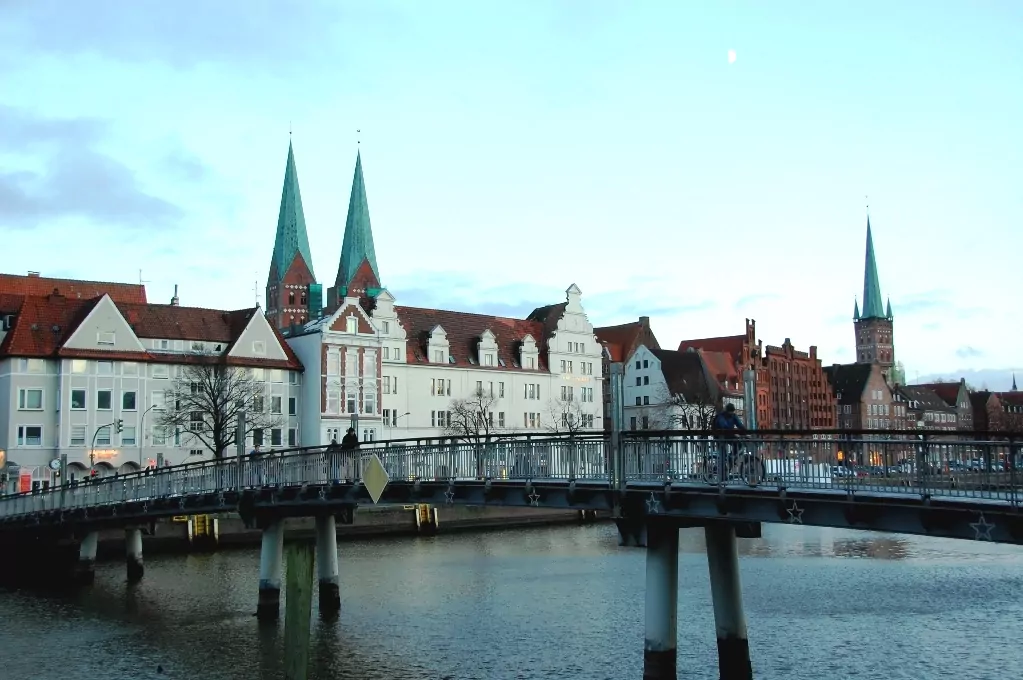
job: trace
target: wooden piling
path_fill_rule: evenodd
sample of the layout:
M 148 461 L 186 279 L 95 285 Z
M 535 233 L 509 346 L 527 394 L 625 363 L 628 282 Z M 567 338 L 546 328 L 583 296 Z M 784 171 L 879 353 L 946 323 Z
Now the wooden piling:
M 307 680 L 308 676 L 310 649 L 310 634 L 314 564 L 314 550 L 311 544 L 304 542 L 289 544 L 285 550 L 287 567 L 286 576 L 285 630 L 284 653 L 285 680 Z

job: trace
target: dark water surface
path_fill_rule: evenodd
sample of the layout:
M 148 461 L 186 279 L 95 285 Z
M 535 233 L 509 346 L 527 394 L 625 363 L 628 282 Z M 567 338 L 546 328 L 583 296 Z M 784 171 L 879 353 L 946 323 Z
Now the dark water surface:
M 644 551 L 619 547 L 612 525 L 584 526 L 341 543 L 342 614 L 336 623 L 313 622 L 313 679 L 350 678 L 355 680 L 599 678 L 637 680 L 642 676 Z M 1011 546 L 765 524 L 763 540 L 741 541 L 743 588 L 756 678 L 777 680 L 943 678 L 966 680 L 1023 678 L 1023 549 Z M 129 588 L 121 562 L 100 564 L 93 588 L 63 597 L 0 591 L 0 678 L 82 680 L 157 678 L 220 680 L 280 679 L 283 626 L 259 626 L 254 617 L 258 576 L 258 549 L 197 556 L 162 556 L 147 560 L 144 582 Z M 717 679 L 714 631 L 702 531 L 683 530 L 680 561 L 679 678 Z

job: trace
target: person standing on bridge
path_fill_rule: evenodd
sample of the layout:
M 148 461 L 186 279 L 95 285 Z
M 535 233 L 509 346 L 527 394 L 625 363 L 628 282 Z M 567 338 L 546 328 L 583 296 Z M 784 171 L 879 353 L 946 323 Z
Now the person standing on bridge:
M 359 448 L 360 444 L 357 436 L 356 431 L 353 427 L 349 427 L 341 443 L 341 449 L 343 453 L 344 465 L 344 473 L 343 478 L 347 480 L 354 480 L 354 469 L 356 452 Z
M 738 452 L 735 441 L 738 436 L 737 432 L 745 432 L 746 428 L 736 413 L 734 404 L 728 403 L 716 416 L 712 425 L 715 437 L 719 441 L 718 454 L 718 479 L 723 482 L 727 480 L 729 471 Z M 725 450 L 731 448 L 730 454 Z

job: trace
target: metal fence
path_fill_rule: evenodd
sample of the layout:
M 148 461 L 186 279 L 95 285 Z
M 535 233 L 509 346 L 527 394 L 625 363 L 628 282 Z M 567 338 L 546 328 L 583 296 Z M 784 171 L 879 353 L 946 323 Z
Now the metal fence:
M 391 482 L 501 480 L 576 480 L 610 484 L 613 476 L 627 483 L 649 482 L 709 486 L 824 489 L 985 499 L 1018 505 L 1023 497 L 1023 457 L 1019 440 L 880 433 L 763 433 L 732 440 L 715 438 L 709 433 L 634 432 L 622 433 L 619 455 L 613 455 L 609 440 L 601 436 L 521 436 L 486 442 L 458 442 L 430 440 L 375 442 L 355 451 L 330 450 L 322 447 L 284 450 L 255 457 L 229 458 L 64 484 L 44 490 L 0 496 L 0 518 L 46 511 L 72 509 L 251 488 L 358 482 L 369 455 L 377 454 Z

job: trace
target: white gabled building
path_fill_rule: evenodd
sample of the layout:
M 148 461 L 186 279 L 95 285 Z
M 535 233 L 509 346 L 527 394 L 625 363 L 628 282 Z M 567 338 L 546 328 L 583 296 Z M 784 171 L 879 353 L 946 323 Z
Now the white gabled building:
M 709 429 L 717 409 L 723 404 L 721 392 L 711 375 L 701 353 L 696 351 L 679 351 L 650 348 L 639 344 L 624 366 L 623 406 L 625 427 L 632 430 Z
M 186 430 L 168 432 L 157 426 L 157 415 L 183 366 L 194 361 L 197 353 L 222 356 L 225 365 L 249 368 L 266 382 L 265 407 L 270 414 L 279 409 L 281 428 L 253 435 L 277 446 L 300 443 L 301 363 L 258 308 L 224 311 L 178 306 L 176 297 L 169 305 L 147 303 L 143 287 L 5 275 L 0 276 L 0 313 L 4 328 L 0 345 L 0 446 L 4 460 L 0 472 L 16 469 L 18 480 L 8 480 L 20 488 L 30 481 L 49 482 L 54 478 L 48 464 L 66 453 L 71 474 L 86 475 L 93 460 L 99 474 L 133 471 L 161 457 L 171 465 L 211 457 L 213 453 Z M 121 420 L 121 433 L 108 425 Z
M 311 283 L 308 249 L 293 153 L 290 149 L 270 280 L 284 282 L 267 286 L 268 309 L 305 367 L 303 433 L 317 433 L 320 444 L 340 439 L 357 415 L 360 440 L 439 437 L 448 435 L 452 401 L 471 397 L 478 389 L 493 395 L 492 416 L 496 432 L 563 432 L 568 417 L 587 431 L 602 430 L 601 395 L 601 349 L 581 302 L 582 293 L 575 284 L 567 288 L 565 302 L 536 309 L 525 319 L 516 319 L 453 311 L 397 306 L 395 297 L 380 285 L 361 161 L 357 159 L 339 267 L 334 285 L 327 290 L 324 313 L 306 323 L 301 309 L 291 311 L 291 285 L 317 291 L 319 284 Z

